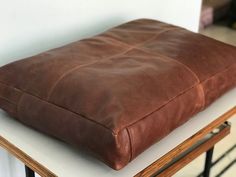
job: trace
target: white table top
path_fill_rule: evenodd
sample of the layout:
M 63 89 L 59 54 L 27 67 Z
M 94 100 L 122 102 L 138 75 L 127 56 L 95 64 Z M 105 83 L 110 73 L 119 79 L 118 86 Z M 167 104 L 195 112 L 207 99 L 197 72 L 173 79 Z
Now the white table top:
M 7 116 L 4 112 L 0 110 L 0 135 L 41 164 L 46 167 L 57 176 L 62 177 L 76 177 L 80 176 L 87 177 L 97 176 L 108 177 L 113 176 L 115 177 L 132 176 L 136 174 L 150 164 L 168 152 L 182 142 L 210 123 L 224 113 L 236 105 L 236 88 L 235 88 L 224 95 L 204 111 L 198 114 L 186 123 L 174 131 L 169 135 L 151 147 L 140 155 L 128 165 L 120 171 L 116 171 L 108 167 L 104 164 L 89 155 L 79 151 L 64 143 L 29 128 L 23 125 L 17 121 Z

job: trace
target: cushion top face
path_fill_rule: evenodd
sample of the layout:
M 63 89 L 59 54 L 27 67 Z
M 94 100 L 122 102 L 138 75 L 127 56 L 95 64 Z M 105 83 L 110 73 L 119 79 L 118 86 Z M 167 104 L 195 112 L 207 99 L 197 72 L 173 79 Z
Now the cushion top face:
M 0 107 L 23 123 L 40 131 L 58 138 L 73 145 L 87 149 L 114 169 L 120 169 L 151 145 L 188 120 L 192 116 L 203 109 L 221 95 L 236 85 L 236 51 L 234 47 L 171 25 L 148 19 L 140 19 L 118 26 L 92 38 L 86 39 L 25 59 L 0 67 Z

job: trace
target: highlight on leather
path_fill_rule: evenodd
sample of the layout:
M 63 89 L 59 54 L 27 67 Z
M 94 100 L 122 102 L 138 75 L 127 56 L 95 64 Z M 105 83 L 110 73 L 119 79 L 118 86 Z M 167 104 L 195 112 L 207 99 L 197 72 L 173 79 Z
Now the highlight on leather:
M 114 169 L 118 170 L 122 168 L 146 149 L 167 135 L 176 128 L 189 120 L 192 116 L 205 108 L 221 95 L 236 85 L 236 51 L 234 47 L 181 28 L 150 19 L 140 19 L 123 24 L 94 37 L 75 42 L 65 46 L 48 51 L 38 55 L 8 64 L 0 68 L 0 107 L 17 120 L 39 131 L 57 138 L 74 146 L 85 149 Z

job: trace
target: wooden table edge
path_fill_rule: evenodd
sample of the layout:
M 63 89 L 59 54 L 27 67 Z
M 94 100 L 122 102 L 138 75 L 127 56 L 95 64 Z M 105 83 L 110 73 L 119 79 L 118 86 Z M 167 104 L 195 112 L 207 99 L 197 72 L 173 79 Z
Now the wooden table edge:
M 27 154 L 14 145 L 10 142 L 0 135 L 0 146 L 10 153 L 12 155 L 21 161 L 28 167 L 40 175 L 40 176 L 45 177 L 57 177 L 57 175 L 56 175 L 44 166 L 42 165 Z

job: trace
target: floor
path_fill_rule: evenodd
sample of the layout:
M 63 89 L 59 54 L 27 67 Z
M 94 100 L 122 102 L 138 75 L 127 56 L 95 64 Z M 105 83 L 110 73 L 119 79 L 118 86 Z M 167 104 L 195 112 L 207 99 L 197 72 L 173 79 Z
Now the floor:
M 210 177 L 236 177 L 236 118 L 229 121 L 232 123 L 232 130 L 231 134 L 219 143 L 216 145 L 213 158 L 213 162 L 215 160 L 222 155 L 228 150 L 231 148 L 234 149 L 227 155 L 218 163 L 213 167 L 211 173 Z M 232 30 L 226 27 L 222 26 L 213 25 L 200 32 L 205 35 L 230 44 L 236 46 L 236 30 Z M 195 160 L 183 169 L 177 173 L 174 177 L 196 177 L 200 174 L 203 169 L 205 155 L 202 155 Z M 230 165 L 231 163 L 232 165 L 223 173 L 222 173 L 225 168 Z

